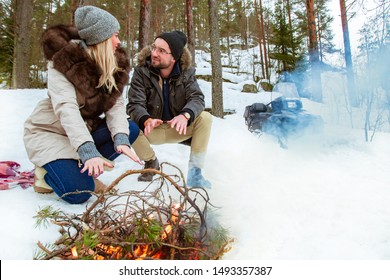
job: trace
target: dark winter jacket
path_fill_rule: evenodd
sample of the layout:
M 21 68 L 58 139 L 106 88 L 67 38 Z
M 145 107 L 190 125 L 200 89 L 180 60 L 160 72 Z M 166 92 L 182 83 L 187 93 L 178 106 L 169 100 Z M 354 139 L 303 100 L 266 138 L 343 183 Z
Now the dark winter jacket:
M 145 121 L 149 118 L 162 119 L 163 113 L 164 102 L 162 90 L 162 79 L 159 74 L 159 70 L 151 66 L 151 52 L 149 47 L 145 47 L 138 55 L 138 64 L 135 68 L 128 94 L 129 101 L 127 105 L 127 113 L 139 126 L 143 130 Z M 188 49 L 184 48 L 183 54 L 180 60 L 180 74 L 170 78 L 169 83 L 170 92 L 169 103 L 170 114 L 173 117 L 185 112 L 188 112 L 191 116 L 188 125 L 205 109 L 204 95 L 200 89 L 195 76 L 195 68 L 191 66 L 192 62 L 192 57 Z

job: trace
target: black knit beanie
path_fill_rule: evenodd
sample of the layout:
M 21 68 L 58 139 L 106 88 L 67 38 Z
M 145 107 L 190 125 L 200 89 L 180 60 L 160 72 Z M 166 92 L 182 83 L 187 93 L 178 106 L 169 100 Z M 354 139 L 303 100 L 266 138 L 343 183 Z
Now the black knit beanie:
M 171 49 L 171 53 L 175 60 L 178 60 L 181 56 L 183 52 L 184 46 L 186 45 L 187 41 L 186 35 L 183 32 L 179 31 L 173 31 L 171 32 L 164 32 L 162 33 L 158 36 L 155 38 L 160 38 L 166 41 Z

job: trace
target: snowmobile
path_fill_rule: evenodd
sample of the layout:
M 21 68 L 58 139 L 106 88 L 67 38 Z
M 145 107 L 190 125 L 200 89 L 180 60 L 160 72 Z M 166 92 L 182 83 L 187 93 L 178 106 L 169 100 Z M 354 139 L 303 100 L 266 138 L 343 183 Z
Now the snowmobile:
M 254 103 L 251 105 L 246 106 L 244 114 L 245 123 L 248 127 L 249 132 L 260 135 L 266 133 L 275 136 L 282 148 L 287 148 L 288 139 L 292 137 L 298 137 L 308 132 L 313 133 L 321 131 L 323 127 L 323 120 L 321 116 L 310 114 L 303 110 L 303 106 L 294 83 L 283 82 L 276 85 L 273 91 L 279 92 L 281 95 L 267 104 L 261 103 Z

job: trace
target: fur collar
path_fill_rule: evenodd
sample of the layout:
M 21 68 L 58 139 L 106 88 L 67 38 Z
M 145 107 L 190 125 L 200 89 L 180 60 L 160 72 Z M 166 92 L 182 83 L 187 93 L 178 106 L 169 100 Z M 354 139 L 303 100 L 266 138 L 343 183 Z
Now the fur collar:
M 129 81 L 130 63 L 124 48 L 118 48 L 115 54 L 119 67 L 125 71 L 119 71 L 115 74 L 115 78 L 118 89 L 109 94 L 105 87 L 96 88 L 100 77 L 100 70 L 96 63 L 91 59 L 85 50 L 75 27 L 67 25 L 58 25 L 49 28 L 42 34 L 42 42 L 44 55 L 46 59 L 53 61 L 54 68 L 63 74 L 75 87 L 82 117 L 86 120 L 97 120 L 101 114 L 109 110 L 115 103 L 117 98 L 121 96 L 124 88 Z
M 146 66 L 150 64 L 150 57 L 151 55 L 150 46 L 148 46 L 144 48 L 137 54 L 137 62 L 138 66 Z M 181 67 L 182 70 L 186 70 L 190 68 L 192 65 L 192 56 L 188 48 L 186 46 L 183 51 L 183 53 L 180 59 L 180 63 Z

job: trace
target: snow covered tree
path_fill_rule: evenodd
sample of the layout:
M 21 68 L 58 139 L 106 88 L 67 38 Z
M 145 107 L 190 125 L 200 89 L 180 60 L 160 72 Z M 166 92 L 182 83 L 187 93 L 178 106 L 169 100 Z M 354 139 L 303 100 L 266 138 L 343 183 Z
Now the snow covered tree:
M 375 133 L 386 121 L 390 124 L 390 85 L 389 78 L 390 66 L 388 62 L 390 59 L 390 19 L 389 15 L 390 5 L 389 1 L 382 0 L 376 8 L 376 14 L 372 17 L 367 19 L 367 21 L 363 26 L 360 31 L 361 38 L 359 48 L 361 55 L 364 59 L 364 63 L 359 74 L 359 86 L 361 97 L 366 109 L 365 124 L 365 137 L 366 141 L 372 140 Z M 368 135 L 371 130 L 371 136 Z

